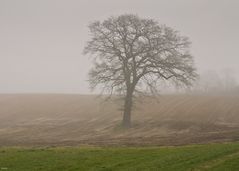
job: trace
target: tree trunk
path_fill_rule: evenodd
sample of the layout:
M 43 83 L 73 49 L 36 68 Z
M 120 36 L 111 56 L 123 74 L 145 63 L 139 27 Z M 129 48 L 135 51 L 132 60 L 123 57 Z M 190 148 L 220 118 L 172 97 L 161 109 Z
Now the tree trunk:
M 127 128 L 131 127 L 131 116 L 132 104 L 132 100 L 133 92 L 131 91 L 127 91 L 127 94 L 125 99 L 124 110 L 123 117 L 122 126 Z

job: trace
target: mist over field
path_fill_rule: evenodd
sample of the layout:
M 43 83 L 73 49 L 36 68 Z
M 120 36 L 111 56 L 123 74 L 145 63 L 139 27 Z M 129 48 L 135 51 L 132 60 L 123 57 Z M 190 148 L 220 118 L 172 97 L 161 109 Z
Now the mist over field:
M 171 0 L 123 0 L 117 1 L 103 0 L 99 1 L 87 0 L 0 0 L 0 170 L 14 170 L 18 171 L 37 170 L 163 170 L 239 170 L 239 145 L 239 54 L 238 50 L 239 32 L 239 0 L 202 0 L 198 1 L 184 0 L 179 1 Z
M 0 140 L 0 144 L 45 143 L 49 142 L 54 143 L 85 141 L 105 141 L 116 141 L 121 144 L 121 139 L 132 137 L 147 138 L 142 144 L 150 143 L 150 137 L 153 137 L 152 143 L 165 143 L 162 137 L 167 137 L 171 142 L 170 136 L 179 135 L 178 144 L 183 143 L 180 136 L 193 135 L 189 142 L 197 142 L 197 137 L 205 133 L 206 138 L 199 142 L 233 139 L 237 137 L 236 131 L 238 126 L 238 97 L 239 93 L 238 78 L 238 52 L 236 47 L 238 39 L 238 22 L 237 1 L 202 1 L 194 2 L 187 0 L 181 2 L 169 1 L 125 1 L 115 2 L 104 0 L 100 2 L 90 1 L 30 1 L 26 0 L 20 1 L 10 1 L 2 0 L 0 4 L 0 94 Z M 144 18 L 151 18 L 178 31 L 180 35 L 185 35 L 193 43 L 189 47 L 193 57 L 196 70 L 198 76 L 189 88 L 175 86 L 165 80 L 160 81 L 157 87 L 160 91 L 156 100 L 152 95 L 144 97 L 139 96 L 133 106 L 132 113 L 132 130 L 124 132 L 117 132 L 123 113 L 123 102 L 114 100 L 105 102 L 103 98 L 97 98 L 102 89 L 98 86 L 94 91 L 90 91 L 87 74 L 93 66 L 92 58 L 82 53 L 92 34 L 88 29 L 89 24 L 97 20 L 103 21 L 108 17 L 131 13 Z M 105 92 L 103 96 L 107 96 L 109 92 Z M 216 135 L 211 135 L 212 131 Z M 92 44 L 87 47 L 91 48 Z M 225 133 L 225 137 L 221 136 Z
M 232 96 L 222 95 L 218 96 L 212 95 L 163 95 L 158 98 L 158 101 L 150 98 L 138 103 L 133 111 L 132 117 L 133 121 L 132 128 L 124 130 L 120 126 L 122 114 L 117 103 L 109 102 L 105 102 L 93 95 L 54 95 L 46 94 L 38 95 L 34 94 L 30 95 L 25 95 L 0 95 L 0 110 L 1 114 L 0 119 L 0 145 L 75 145 L 80 144 L 103 145 L 180 145 L 191 143 L 200 143 L 213 142 L 234 141 L 238 140 L 239 134 L 239 96 Z

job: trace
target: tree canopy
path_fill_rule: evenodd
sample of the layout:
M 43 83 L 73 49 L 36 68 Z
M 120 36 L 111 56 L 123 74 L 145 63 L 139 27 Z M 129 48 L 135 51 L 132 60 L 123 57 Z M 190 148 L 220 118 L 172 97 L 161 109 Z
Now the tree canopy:
M 132 100 L 133 96 L 139 93 L 149 93 L 156 94 L 159 86 L 162 81 L 169 81 L 174 83 L 177 85 L 183 85 L 190 86 L 197 76 L 194 65 L 193 57 L 190 55 L 189 50 L 190 42 L 187 37 L 179 35 L 179 32 L 165 25 L 159 24 L 156 20 L 140 18 L 136 15 L 127 15 L 129 14 L 115 17 L 111 17 L 102 22 L 98 21 L 94 22 L 89 26 L 91 37 L 84 49 L 84 54 L 91 54 L 94 58 L 94 65 L 89 74 L 89 79 L 91 87 L 94 88 L 100 85 L 103 91 L 111 94 L 114 93 L 124 96 L 124 115 L 123 124 L 129 125 L 132 105 Z

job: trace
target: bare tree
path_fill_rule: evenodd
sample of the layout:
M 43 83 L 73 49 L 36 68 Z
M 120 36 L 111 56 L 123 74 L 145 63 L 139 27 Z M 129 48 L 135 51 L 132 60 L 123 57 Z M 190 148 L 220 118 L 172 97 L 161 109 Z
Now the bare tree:
M 92 38 L 87 44 L 84 50 L 84 54 L 91 54 L 94 58 L 94 66 L 89 74 L 89 78 L 90 84 L 93 89 L 99 85 L 101 85 L 104 92 L 111 93 L 109 94 L 115 93 L 124 97 L 124 101 L 123 126 L 128 127 L 131 125 L 131 113 L 134 96 L 140 93 L 149 93 L 156 94 L 157 92 L 160 81 L 168 80 L 179 85 L 185 85 L 189 86 L 196 77 L 195 69 L 193 65 L 193 59 L 188 51 L 190 43 L 186 37 L 180 36 L 178 32 L 169 27 L 162 25 L 155 21 L 150 19 L 142 19 L 135 15 L 123 15 L 116 17 L 111 17 L 103 22 L 97 21 L 89 25 Z

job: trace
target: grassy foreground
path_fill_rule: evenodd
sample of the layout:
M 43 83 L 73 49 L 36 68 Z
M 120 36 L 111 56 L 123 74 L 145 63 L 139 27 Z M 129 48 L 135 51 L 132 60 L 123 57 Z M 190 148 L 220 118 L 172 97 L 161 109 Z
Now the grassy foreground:
M 104 170 L 108 171 L 113 170 L 159 170 L 166 171 L 170 170 L 174 171 L 195 170 L 208 170 L 235 171 L 239 171 L 239 143 L 228 143 L 226 144 L 191 145 L 190 146 L 174 147 L 116 147 L 117 148 L 109 147 L 105 148 L 95 147 L 68 147 L 46 148 L 0 148 L 0 171 L 4 170 L 11 171 L 36 171 L 40 170 L 45 171 L 85 171 L 98 170 L 96 171 Z

